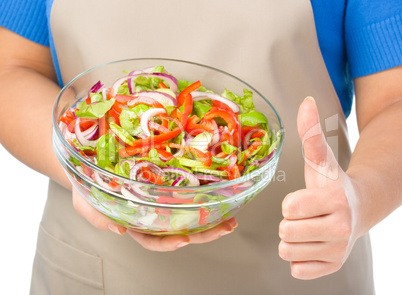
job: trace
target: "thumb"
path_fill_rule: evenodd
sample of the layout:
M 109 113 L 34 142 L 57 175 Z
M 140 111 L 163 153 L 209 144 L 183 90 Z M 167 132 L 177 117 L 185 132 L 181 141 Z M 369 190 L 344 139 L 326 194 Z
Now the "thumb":
M 297 124 L 298 132 L 302 142 L 303 150 L 303 154 L 305 162 L 305 178 L 307 188 L 314 187 L 321 187 L 327 183 L 328 179 L 336 180 L 338 176 L 338 164 L 334 155 L 327 143 L 321 128 L 317 106 L 315 100 L 311 97 L 307 97 L 302 103 L 299 108 L 297 120 Z

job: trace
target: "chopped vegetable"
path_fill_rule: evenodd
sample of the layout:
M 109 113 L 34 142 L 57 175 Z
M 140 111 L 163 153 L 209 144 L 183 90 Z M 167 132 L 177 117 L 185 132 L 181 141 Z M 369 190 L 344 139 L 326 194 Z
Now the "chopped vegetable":
M 68 142 L 95 164 L 117 175 L 146 183 L 168 186 L 197 186 L 235 179 L 247 174 L 268 161 L 276 149 L 281 134 L 276 135 L 268 129 L 268 120 L 264 114 L 255 110 L 252 92 L 244 88 L 242 97 L 226 89 L 222 94 L 214 93 L 203 86 L 200 81 L 194 82 L 179 80 L 166 72 L 163 65 L 142 70 L 133 71 L 107 88 L 99 81 L 88 91 L 88 96 L 83 98 L 60 118 L 60 122 L 68 132 Z M 138 189 L 130 190 L 122 187 L 123 183 L 112 179 L 106 180 L 95 174 L 91 175 L 101 186 L 122 192 L 126 197 L 151 199 L 156 202 L 191 203 L 195 200 L 167 201 L 163 195 L 152 196 Z M 198 222 L 205 225 L 210 212 L 200 209 Z M 74 165 L 82 165 L 74 161 Z

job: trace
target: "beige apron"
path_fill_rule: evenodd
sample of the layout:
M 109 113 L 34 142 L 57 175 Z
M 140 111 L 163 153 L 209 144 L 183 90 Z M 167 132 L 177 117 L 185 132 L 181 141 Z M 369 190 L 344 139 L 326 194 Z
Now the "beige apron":
M 310 2 L 289 0 L 205 0 L 201 1 L 177 0 L 164 1 L 158 0 L 137 1 L 55 0 L 52 12 L 51 24 L 64 84 L 84 70 L 112 60 L 142 57 L 157 57 L 181 59 L 213 66 L 235 75 L 250 83 L 270 100 L 281 115 L 286 129 L 285 144 L 278 172 L 273 182 L 238 215 L 239 227 L 231 234 L 208 244 L 188 246 L 169 254 L 146 251 L 127 235 L 120 237 L 113 233 L 98 231 L 73 210 L 70 193 L 50 181 L 48 200 L 40 229 L 32 282 L 32 294 L 160 294 L 169 295 L 225 294 L 322 295 L 370 295 L 374 293 L 370 244 L 367 236 L 358 240 L 347 262 L 337 273 L 312 281 L 297 280 L 291 277 L 289 264 L 278 257 L 278 226 L 281 219 L 281 201 L 287 193 L 304 187 L 301 145 L 296 129 L 297 110 L 304 97 L 311 95 L 316 98 L 324 128 L 343 168 L 347 167 L 350 156 L 344 116 L 326 69 L 318 45 Z

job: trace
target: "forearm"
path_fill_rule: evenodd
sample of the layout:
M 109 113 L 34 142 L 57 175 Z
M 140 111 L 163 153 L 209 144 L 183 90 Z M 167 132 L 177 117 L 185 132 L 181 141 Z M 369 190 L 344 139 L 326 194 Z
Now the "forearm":
M 19 66 L 13 66 L 0 68 L 0 98 L 3 110 L 0 120 L 0 142 L 9 152 L 22 162 L 33 169 L 51 178 L 67 188 L 72 188 L 66 176 L 53 151 L 52 142 L 52 109 L 54 101 L 60 89 L 58 85 L 53 81 L 37 72 L 31 69 Z
M 402 122 L 401 118 L 402 110 L 402 100 L 386 108 L 376 115 L 365 127 L 362 131 L 351 160 L 347 173 L 350 176 L 353 183 L 358 197 L 360 212 L 359 236 L 369 231 L 372 227 L 387 216 L 394 210 L 402 204 Z

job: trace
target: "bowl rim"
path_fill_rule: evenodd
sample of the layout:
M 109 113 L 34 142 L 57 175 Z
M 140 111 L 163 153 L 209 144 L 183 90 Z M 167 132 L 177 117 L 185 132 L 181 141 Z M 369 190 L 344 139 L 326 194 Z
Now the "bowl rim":
M 57 114 L 58 104 L 64 92 L 76 81 L 90 72 L 103 67 L 113 64 L 141 60 L 145 61 L 149 60 L 185 63 L 201 67 L 210 69 L 231 77 L 247 86 L 249 90 L 256 93 L 270 106 L 277 118 L 279 125 L 279 130 L 275 131 L 280 133 L 280 143 L 270 159 L 263 165 L 250 173 L 233 180 L 206 185 L 209 191 L 230 186 L 237 185 L 253 178 L 263 173 L 273 161 L 280 157 L 284 142 L 285 129 L 281 118 L 275 108 L 268 99 L 252 86 L 248 83 L 230 73 L 224 71 L 211 66 L 190 61 L 167 58 L 153 58 L 136 58 L 122 59 L 104 63 L 86 70 L 76 76 L 63 86 L 57 96 L 53 105 L 52 118 L 53 130 L 59 140 L 69 153 L 90 168 L 107 176 L 116 178 L 124 182 L 128 182 L 143 186 L 147 186 L 162 190 L 180 192 L 196 190 L 203 186 L 187 187 L 173 187 L 161 185 L 150 184 L 130 179 L 113 173 L 98 166 L 84 157 L 79 153 L 66 141 L 62 135 L 57 118 Z M 189 207 L 200 208 L 202 204 L 191 205 L 185 204 L 170 204 L 149 202 L 141 200 L 140 204 L 154 207 L 185 208 Z M 226 202 L 235 200 L 237 195 L 235 195 L 215 203 L 219 204 L 224 201 Z M 136 203 L 136 202 L 127 198 L 123 194 L 120 199 L 126 200 Z M 111 193 L 116 196 L 113 192 L 103 189 L 104 192 Z M 214 203 L 208 203 L 210 206 Z

